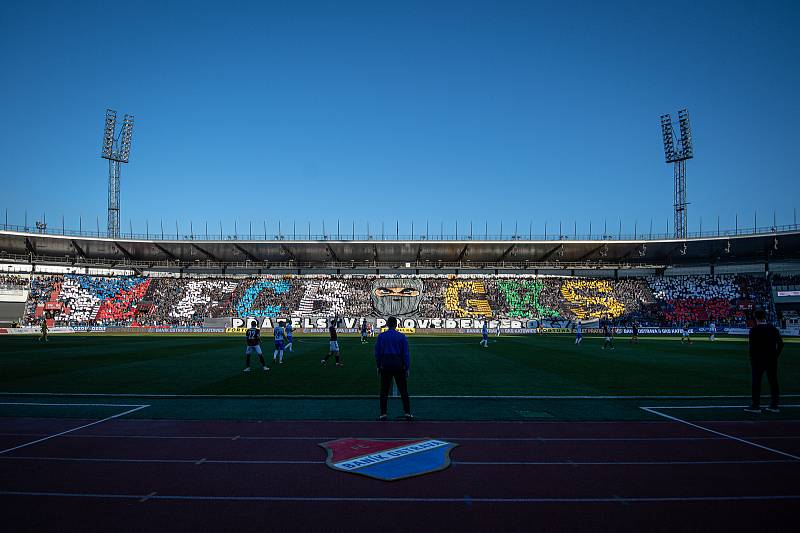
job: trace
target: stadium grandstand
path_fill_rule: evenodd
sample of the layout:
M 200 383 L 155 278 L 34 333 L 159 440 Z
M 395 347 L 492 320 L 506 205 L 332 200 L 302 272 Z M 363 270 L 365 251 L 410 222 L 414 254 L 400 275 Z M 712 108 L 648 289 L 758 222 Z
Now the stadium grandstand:
M 697 236 L 685 239 L 659 238 L 526 239 L 516 235 L 505 239 L 342 239 L 340 235 L 299 240 L 281 237 L 259 240 L 236 236 L 225 239 L 162 238 L 127 238 L 17 231 L 17 227 L 0 231 L 0 259 L 3 323 L 34 327 L 45 319 L 50 327 L 227 327 L 235 317 L 309 319 L 339 317 L 376 321 L 393 315 L 450 330 L 472 329 L 487 319 L 506 329 L 528 329 L 541 326 L 572 327 L 576 322 L 628 324 L 665 328 L 688 324 L 699 329 L 711 322 L 726 328 L 745 328 L 755 309 L 764 309 L 772 321 L 793 327 L 797 325 L 797 295 L 793 296 L 800 274 L 800 230 L 792 226 L 745 233 Z M 396 286 L 409 287 L 412 297 L 392 298 L 391 289 Z M 453 319 L 476 319 L 465 324 Z

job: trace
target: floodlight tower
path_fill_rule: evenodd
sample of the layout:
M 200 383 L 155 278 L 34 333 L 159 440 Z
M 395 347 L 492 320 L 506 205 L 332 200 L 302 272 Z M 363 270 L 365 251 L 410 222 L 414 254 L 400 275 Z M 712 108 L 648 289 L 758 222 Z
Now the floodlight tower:
M 119 134 L 115 136 L 116 124 L 116 111 L 107 108 L 106 113 L 103 143 L 101 157 L 109 161 L 108 204 L 108 224 L 107 231 L 109 237 L 118 238 L 120 234 L 120 163 L 128 163 L 130 154 L 134 117 L 133 115 L 124 115 L 122 127 Z
M 678 119 L 680 134 L 680 140 L 676 139 L 670 114 L 661 115 L 661 124 L 666 163 L 674 163 L 674 238 L 687 238 L 687 213 L 686 180 L 686 160 L 693 158 L 693 145 L 688 110 L 683 109 L 678 111 Z

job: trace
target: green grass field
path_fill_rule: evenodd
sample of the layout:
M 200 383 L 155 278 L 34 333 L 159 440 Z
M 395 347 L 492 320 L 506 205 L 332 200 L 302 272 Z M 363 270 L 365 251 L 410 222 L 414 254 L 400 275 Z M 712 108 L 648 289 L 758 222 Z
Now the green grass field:
M 364 346 L 357 337 L 341 336 L 340 343 L 345 367 L 320 366 L 320 358 L 327 353 L 328 339 L 322 336 L 296 336 L 294 353 L 286 355 L 284 365 L 271 364 L 271 342 L 263 345 L 273 370 L 265 374 L 255 360 L 251 374 L 242 373 L 244 345 L 242 338 L 227 336 L 149 336 L 66 335 L 52 336 L 49 343 L 41 343 L 33 336 L 0 336 L 0 396 L 4 399 L 56 394 L 85 395 L 129 395 L 153 406 L 147 416 L 191 418 L 372 418 L 376 406 L 377 380 L 372 352 L 374 339 Z M 714 343 L 698 338 L 693 345 L 681 345 L 678 338 L 642 338 L 638 344 L 629 344 L 627 338 L 616 338 L 616 351 L 602 351 L 602 338 L 586 337 L 579 348 L 573 344 L 573 336 L 491 336 L 489 348 L 480 348 L 478 336 L 411 336 L 412 368 L 409 386 L 416 414 L 437 419 L 620 419 L 647 417 L 637 406 L 668 399 L 500 398 L 463 398 L 499 396 L 743 396 L 749 393 L 749 367 L 745 340 L 725 337 Z M 779 374 L 783 395 L 800 394 L 800 343 L 789 341 L 781 358 Z

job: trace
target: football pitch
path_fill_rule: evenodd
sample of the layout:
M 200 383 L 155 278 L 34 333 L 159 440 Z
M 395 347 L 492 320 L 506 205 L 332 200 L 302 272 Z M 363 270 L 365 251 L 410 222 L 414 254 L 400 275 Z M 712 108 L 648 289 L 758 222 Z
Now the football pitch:
M 263 372 L 256 357 L 250 373 L 244 373 L 244 341 L 240 336 L 97 335 L 53 335 L 48 343 L 38 342 L 36 336 L 7 336 L 0 339 L 0 416 L 44 416 L 45 400 L 61 405 L 79 396 L 83 404 L 89 397 L 96 407 L 53 407 L 52 416 L 94 416 L 102 403 L 148 404 L 148 409 L 128 415 L 155 418 L 268 420 L 273 419 L 373 419 L 376 413 L 377 379 L 373 356 L 374 339 L 363 345 L 357 336 L 339 336 L 344 367 L 320 364 L 328 349 L 327 336 L 297 335 L 293 353 L 286 353 L 283 365 L 273 363 L 271 342 L 263 346 L 271 371 Z M 412 364 L 409 386 L 414 414 L 425 420 L 635 420 L 655 417 L 641 406 L 748 404 L 750 375 L 745 338 L 695 339 L 692 345 L 682 345 L 677 338 L 644 338 L 632 345 L 625 336 L 615 339 L 615 350 L 603 350 L 601 337 L 585 337 L 581 346 L 575 346 L 573 335 L 491 336 L 488 349 L 479 346 L 479 336 L 410 336 Z M 791 398 L 800 393 L 800 343 L 788 340 L 778 366 L 784 404 L 799 403 Z M 739 419 L 754 415 L 727 410 L 726 416 Z M 794 408 L 770 417 L 785 418 L 796 416 Z M 38 403 L 34 413 L 14 403 Z M 399 414 L 399 400 L 391 400 L 390 414 Z M 702 417 L 704 410 L 683 415 Z

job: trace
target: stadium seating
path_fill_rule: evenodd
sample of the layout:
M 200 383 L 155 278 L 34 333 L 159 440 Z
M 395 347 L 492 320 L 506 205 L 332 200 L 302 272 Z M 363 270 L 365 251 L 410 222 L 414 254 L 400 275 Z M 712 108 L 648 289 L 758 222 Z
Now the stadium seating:
M 10 275 L 0 274 L 0 288 L 14 289 L 27 288 L 30 284 L 30 280 L 27 275 L 23 276 L 17 275 Z
M 207 316 L 206 309 L 216 306 L 230 297 L 237 285 L 234 281 L 226 280 L 198 280 L 188 282 L 183 289 L 182 298 L 168 311 L 171 317 L 179 319 L 194 319 L 196 315 Z
M 508 307 L 508 316 L 512 318 L 525 318 L 535 316 L 546 318 L 557 318 L 561 316 L 558 310 L 542 305 L 541 300 L 541 296 L 545 287 L 545 283 L 541 280 L 498 280 L 496 283 L 497 287 L 502 294 Z
M 561 291 L 569 309 L 576 318 L 583 319 L 595 318 L 600 319 L 615 319 L 623 315 L 626 307 L 615 298 L 613 288 L 610 282 L 605 280 L 580 279 L 574 280 L 568 279 L 562 284 Z
M 773 285 L 778 286 L 800 286 L 800 274 L 775 274 L 773 277 Z
M 207 318 L 242 316 L 271 317 L 358 317 L 379 315 L 372 290 L 393 284 L 386 276 L 267 276 L 239 278 L 110 277 L 66 274 L 62 275 L 33 275 L 29 282 L 29 297 L 26 308 L 26 323 L 36 323 L 45 312 L 57 325 L 82 324 L 117 325 L 202 325 Z M 397 277 L 396 287 L 413 287 L 416 300 L 410 300 L 412 313 L 425 318 L 475 318 L 556 319 L 569 321 L 580 319 L 636 320 L 643 324 L 666 325 L 688 322 L 699 325 L 714 319 L 719 325 L 744 325 L 755 307 L 771 308 L 769 285 L 764 278 L 740 275 L 652 277 L 617 280 L 573 277 L 489 276 L 461 277 L 425 275 L 413 280 Z
M 722 275 L 714 277 L 706 276 L 660 277 L 648 279 L 654 296 L 662 307 L 665 320 L 674 323 L 702 323 L 712 321 L 723 323 L 741 322 L 745 317 L 744 309 L 752 308 L 755 300 L 760 303 L 767 299 L 766 288 L 762 281 L 755 278 Z M 743 295 L 743 285 L 746 289 Z
M 492 310 L 488 300 L 485 298 L 486 292 L 485 283 L 481 280 L 476 280 L 472 281 L 451 281 L 445 289 L 444 298 L 444 304 L 445 310 L 450 311 L 455 316 L 460 318 L 473 317 L 488 317 L 492 316 Z
M 97 277 L 82 275 L 67 274 L 63 276 L 35 276 L 31 283 L 31 291 L 27 308 L 27 319 L 32 320 L 41 315 L 42 307 L 52 307 L 56 312 L 55 320 L 57 324 L 87 324 L 92 323 L 105 324 L 128 323 L 135 314 L 135 305 L 146 292 L 151 280 L 143 277 Z
M 238 316 L 271 317 L 275 317 L 282 313 L 289 312 L 279 303 L 270 303 L 275 300 L 269 297 L 272 295 L 279 296 L 288 293 L 290 289 L 290 282 L 283 280 L 256 280 L 245 288 L 235 307 Z

